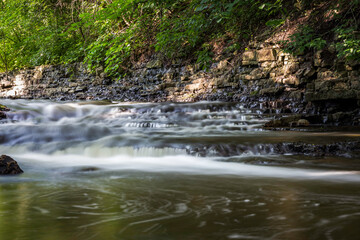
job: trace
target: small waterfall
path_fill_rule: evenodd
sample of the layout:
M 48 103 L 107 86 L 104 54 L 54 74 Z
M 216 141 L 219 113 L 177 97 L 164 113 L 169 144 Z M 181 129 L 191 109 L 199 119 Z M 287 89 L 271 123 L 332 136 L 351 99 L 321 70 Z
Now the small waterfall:
M 8 120 L 0 125 L 0 153 L 9 154 L 25 161 L 38 161 L 61 166 L 94 166 L 107 169 L 128 169 L 148 171 L 177 171 L 210 174 L 233 174 L 280 177 L 321 176 L 334 176 L 317 171 L 275 168 L 276 165 L 288 163 L 286 158 L 276 160 L 272 157 L 282 154 L 290 155 L 305 152 L 309 155 L 316 154 L 317 149 L 305 144 L 299 146 L 291 143 L 303 138 L 308 139 L 311 135 L 304 133 L 271 132 L 262 130 L 261 125 L 269 119 L 257 112 L 258 109 L 246 109 L 241 104 L 216 102 L 178 103 L 131 103 L 109 102 L 99 104 L 95 102 L 85 103 L 77 102 L 58 103 L 46 101 L 7 101 L 3 102 L 13 110 L 8 113 Z M 337 151 L 346 153 L 346 148 Z M 335 148 L 329 147 L 329 152 Z

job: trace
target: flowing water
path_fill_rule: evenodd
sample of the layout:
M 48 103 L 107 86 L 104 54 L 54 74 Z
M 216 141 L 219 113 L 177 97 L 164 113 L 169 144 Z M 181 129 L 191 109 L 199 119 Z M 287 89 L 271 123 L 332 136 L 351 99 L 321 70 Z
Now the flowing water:
M 11 177 L 0 177 L 0 240 L 25 239 L 49 240 L 56 239 L 244 239 L 357 239 L 360 235 L 360 159 L 346 155 L 342 157 L 313 157 L 288 153 L 280 155 L 274 151 L 274 144 L 285 142 L 328 143 L 347 140 L 359 140 L 359 132 L 290 131 L 264 131 L 260 127 L 270 116 L 263 115 L 260 110 L 244 109 L 240 104 L 212 102 L 173 104 L 95 102 L 81 103 L 58 103 L 47 101 L 2 100 L 2 103 L 12 109 L 0 125 L 0 154 L 6 154 L 16 159 L 26 173 Z

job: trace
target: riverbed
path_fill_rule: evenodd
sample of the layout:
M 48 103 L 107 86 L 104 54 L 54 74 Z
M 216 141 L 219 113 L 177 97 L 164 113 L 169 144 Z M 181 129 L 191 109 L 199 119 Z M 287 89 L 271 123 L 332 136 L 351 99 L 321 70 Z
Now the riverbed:
M 315 156 L 282 151 L 281 155 L 275 148 L 276 144 L 291 142 L 304 142 L 308 144 L 323 144 L 359 140 L 360 133 L 356 131 L 322 130 L 275 131 L 263 130 L 262 125 L 273 117 L 270 113 L 266 115 L 259 109 L 246 109 L 241 104 L 217 102 L 177 103 L 124 103 L 107 101 L 99 102 L 54 102 L 43 100 L 1 100 L 11 110 L 0 124 L 0 154 L 6 154 L 16 159 L 25 173 L 17 176 L 0 177 L 0 239 L 209 239 L 354 239 L 360 235 L 360 159 L 350 154 L 343 154 L 339 156 Z

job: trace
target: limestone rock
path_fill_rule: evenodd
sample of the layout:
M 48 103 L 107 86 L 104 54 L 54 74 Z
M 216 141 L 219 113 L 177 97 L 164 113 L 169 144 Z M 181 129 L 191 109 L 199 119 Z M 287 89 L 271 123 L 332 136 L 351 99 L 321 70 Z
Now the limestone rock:
M 259 68 L 255 68 L 255 69 L 250 72 L 250 73 L 243 76 L 243 80 L 257 80 L 265 78 L 267 78 L 268 73 Z
M 260 89 L 260 94 L 263 95 L 271 95 L 273 96 L 281 94 L 285 89 L 284 87 L 271 87 L 269 88 L 265 88 L 261 90 Z
M 242 65 L 244 66 L 257 65 L 258 65 L 258 62 L 256 61 L 242 61 Z
M 256 61 L 256 51 L 254 50 L 248 50 L 244 52 L 242 58 L 243 61 Z
M 291 62 L 293 63 L 288 63 L 285 67 L 285 71 L 284 69 L 285 74 L 292 74 L 298 71 L 299 69 L 299 64 L 295 62 Z
M 222 62 L 221 60 L 217 66 L 217 69 L 220 70 L 226 69 L 229 65 L 229 64 L 228 60 L 223 60 Z
M 14 85 L 13 84 L 12 82 L 7 80 L 2 80 L 0 84 L 1 84 L 1 88 L 5 89 L 6 88 L 10 88 Z
M 300 79 L 295 75 L 292 75 L 288 76 L 289 77 L 283 79 L 283 83 L 285 84 L 294 85 L 299 85 L 300 81 Z
M 23 173 L 23 170 L 21 169 L 16 161 L 10 157 L 6 155 L 2 155 L 1 157 L 0 155 L 0 175 L 13 175 Z
M 276 58 L 277 54 L 275 49 L 270 48 L 266 48 L 257 51 L 257 59 L 259 62 L 272 61 L 276 61 Z
M 258 64 L 256 55 L 256 51 L 254 50 L 248 50 L 244 52 L 242 56 L 242 65 L 254 65 Z

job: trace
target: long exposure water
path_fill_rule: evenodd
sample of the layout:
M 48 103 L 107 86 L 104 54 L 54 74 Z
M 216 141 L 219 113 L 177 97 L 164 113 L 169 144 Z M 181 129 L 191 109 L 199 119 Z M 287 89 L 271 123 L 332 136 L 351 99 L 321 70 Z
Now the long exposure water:
M 270 116 L 263 115 L 256 109 L 250 110 L 233 103 L 208 102 L 176 104 L 172 103 L 122 103 L 106 102 L 60 103 L 45 101 L 3 100 L 2 103 L 11 109 L 6 120 L 2 120 L 0 127 L 0 154 L 6 154 L 17 160 L 25 174 L 9 177 L 0 177 L 0 240 L 27 239 L 47 240 L 68 239 L 271 239 L 358 239 L 360 235 L 360 160 L 355 157 L 314 157 L 303 155 L 294 155 L 290 152 L 280 155 L 273 149 L 275 144 L 285 142 L 332 143 L 338 141 L 359 139 L 359 132 L 321 131 L 266 131 L 259 128 Z

